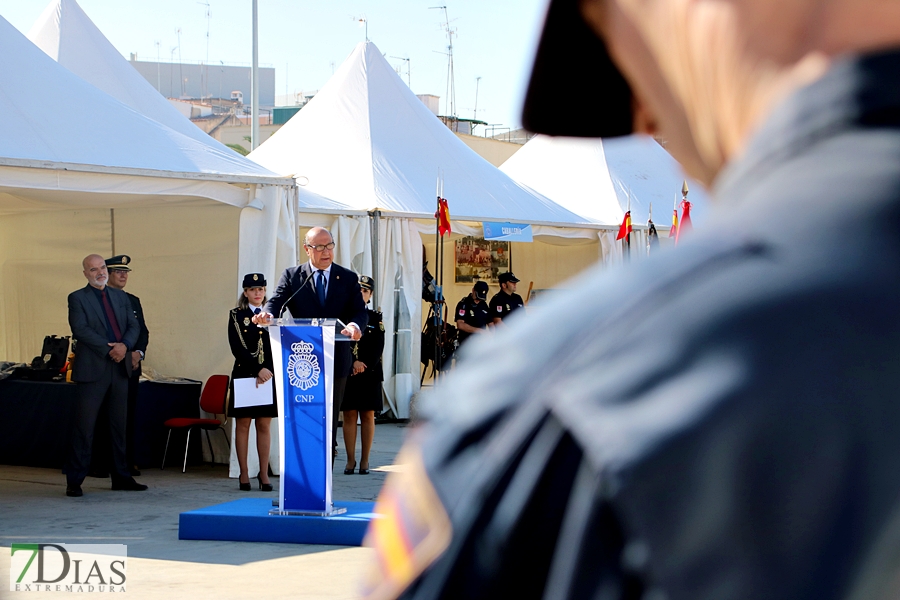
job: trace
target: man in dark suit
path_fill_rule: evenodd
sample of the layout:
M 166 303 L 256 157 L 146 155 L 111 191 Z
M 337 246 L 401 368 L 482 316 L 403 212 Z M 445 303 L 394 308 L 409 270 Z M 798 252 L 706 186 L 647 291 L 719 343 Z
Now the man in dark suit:
M 149 339 L 149 331 L 146 325 L 140 299 L 131 293 L 125 292 L 138 323 L 139 329 L 139 335 L 127 359 L 132 362 L 132 373 L 129 379 L 128 390 L 126 433 L 126 458 L 131 475 L 136 476 L 140 475 L 134 456 L 134 443 L 135 421 L 139 381 L 142 371 L 141 364 L 145 357 Z M 127 255 L 119 255 L 105 260 L 109 275 L 108 286 L 123 291 L 128 281 L 129 274 L 132 270 L 130 266 L 131 258 Z
M 286 269 L 282 275 L 276 289 L 265 308 L 265 312 L 253 318 L 254 322 L 265 325 L 274 316 L 281 316 L 285 308 L 296 318 L 338 318 L 344 323 L 341 333 L 355 340 L 359 340 L 368 322 L 368 318 L 357 275 L 350 270 L 333 263 L 334 239 L 327 229 L 316 227 L 307 232 L 304 245 L 309 261 L 299 266 Z M 352 367 L 350 343 L 338 342 L 335 349 L 332 436 L 333 447 L 337 448 L 336 439 L 337 418 L 347 380 Z
M 67 482 L 66 496 L 76 497 L 83 496 L 81 484 L 89 469 L 93 436 L 98 414 L 105 403 L 109 419 L 109 427 L 113 453 L 112 490 L 146 491 L 147 486 L 137 483 L 129 473 L 125 455 L 125 429 L 127 405 L 128 379 L 133 369 L 129 353 L 136 343 L 140 328 L 125 292 L 107 286 L 108 273 L 104 258 L 93 253 L 83 260 L 84 274 L 89 284 L 68 296 L 68 317 L 73 336 L 78 341 L 71 378 L 77 383 L 77 402 L 70 453 L 66 468 Z

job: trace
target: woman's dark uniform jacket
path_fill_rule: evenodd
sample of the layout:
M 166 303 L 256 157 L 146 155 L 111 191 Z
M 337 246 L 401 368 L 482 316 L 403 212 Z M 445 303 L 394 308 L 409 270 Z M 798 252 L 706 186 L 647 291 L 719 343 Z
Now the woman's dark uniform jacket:
M 382 390 L 383 374 L 382 357 L 385 341 L 385 336 L 382 318 L 382 313 L 367 309 L 368 324 L 361 339 L 352 348 L 353 358 L 365 364 L 366 368 L 363 373 L 349 376 L 341 410 L 381 411 L 383 406 Z
M 277 405 L 275 401 L 275 388 L 273 384 L 273 404 L 269 406 L 259 406 L 234 408 L 234 379 L 257 377 L 262 367 L 274 372 L 273 360 L 268 330 L 256 326 L 251 320 L 253 313 L 250 308 L 241 309 L 235 308 L 229 312 L 228 333 L 229 345 L 235 360 L 231 375 L 231 391 L 229 405 L 229 416 L 239 418 L 277 417 Z

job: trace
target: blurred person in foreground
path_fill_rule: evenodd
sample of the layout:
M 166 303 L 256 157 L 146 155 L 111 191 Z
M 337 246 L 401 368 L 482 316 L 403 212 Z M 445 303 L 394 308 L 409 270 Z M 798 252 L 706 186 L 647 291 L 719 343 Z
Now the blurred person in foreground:
M 421 406 L 422 419 L 398 459 L 406 467 L 387 481 L 368 540 L 380 556 L 367 583 L 372 597 L 433 598 L 776 599 L 879 599 L 900 597 L 900 406 L 900 319 L 895 318 L 900 281 L 900 204 L 900 2 L 878 0 L 552 0 L 522 117 L 527 128 L 547 134 L 612 137 L 641 131 L 659 136 L 690 174 L 709 184 L 719 204 L 713 220 L 674 250 L 606 274 L 599 266 L 566 286 L 579 292 L 559 295 L 515 324 L 469 346 L 460 365 Z M 572 98 L 598 98 L 574 109 Z

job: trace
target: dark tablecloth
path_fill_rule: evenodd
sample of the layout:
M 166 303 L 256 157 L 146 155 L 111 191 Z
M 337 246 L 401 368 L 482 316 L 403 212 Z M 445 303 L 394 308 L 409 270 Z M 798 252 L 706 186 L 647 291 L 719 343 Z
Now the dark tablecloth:
M 56 468 L 62 468 L 67 455 L 76 401 L 76 384 L 69 383 L 2 380 L 0 384 L 0 414 L 3 420 L 3 432 L 0 436 L 0 464 Z M 135 431 L 135 461 L 140 468 L 160 467 L 168 430 L 163 425 L 165 420 L 175 417 L 198 418 L 201 382 L 193 382 L 176 384 L 144 381 L 139 386 Z M 176 431 L 173 435 L 167 464 L 180 464 L 183 459 L 185 433 Z M 188 461 L 195 464 L 202 461 L 201 435 L 192 435 Z

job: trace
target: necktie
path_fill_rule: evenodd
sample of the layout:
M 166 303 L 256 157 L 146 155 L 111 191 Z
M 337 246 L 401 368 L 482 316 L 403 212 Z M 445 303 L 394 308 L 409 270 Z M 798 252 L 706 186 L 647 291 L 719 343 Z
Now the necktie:
M 105 287 L 101 292 L 102 300 L 105 312 L 111 326 L 116 342 L 119 342 L 123 339 L 113 310 L 105 289 Z
M 261 309 L 260 307 L 255 307 L 253 310 L 254 315 L 258 315 L 260 313 Z
M 318 276 L 316 283 L 316 291 L 318 299 L 320 303 L 323 307 L 325 303 L 326 293 L 326 288 L 324 272 L 323 270 L 317 270 Z

